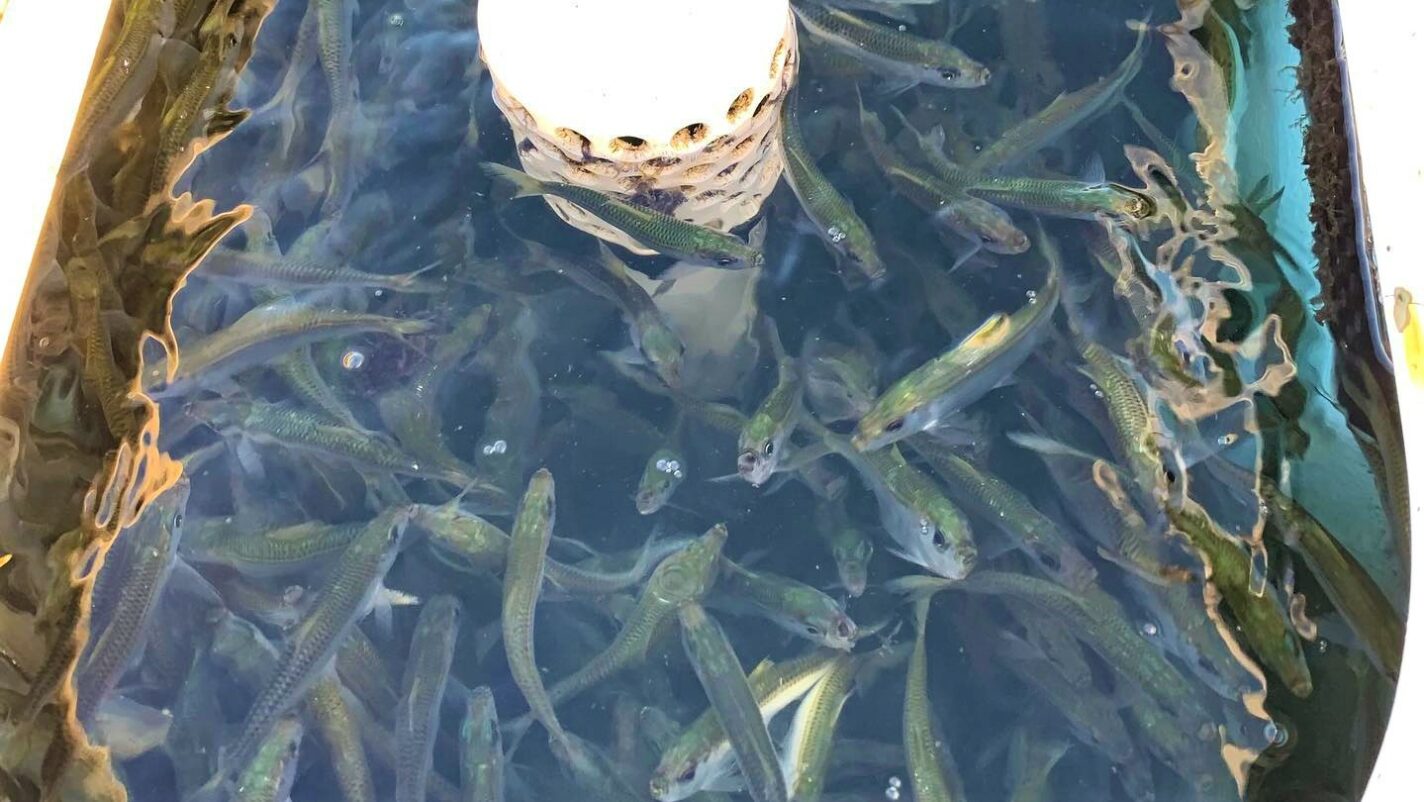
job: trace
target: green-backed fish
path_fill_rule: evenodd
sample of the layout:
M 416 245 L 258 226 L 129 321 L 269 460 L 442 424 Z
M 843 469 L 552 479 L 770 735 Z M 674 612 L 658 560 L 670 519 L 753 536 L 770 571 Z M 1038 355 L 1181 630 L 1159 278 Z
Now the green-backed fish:
M 815 526 L 817 533 L 826 543 L 836 564 L 837 574 L 841 585 L 850 596 L 858 597 L 865 592 L 868 582 L 869 563 L 874 551 L 873 541 L 848 515 L 841 501 L 822 501 L 817 504 L 815 514 Z
M 294 707 L 327 668 L 341 643 L 359 619 L 367 613 L 385 575 L 398 554 L 411 511 L 408 507 L 394 507 L 377 517 L 345 551 L 332 567 L 314 605 L 289 636 L 274 674 L 257 695 L 240 729 L 240 736 L 224 754 L 224 771 L 233 779 L 247 767 L 279 718 Z
M 737 787 L 729 740 L 714 711 L 709 709 L 683 729 L 664 750 L 649 784 L 650 794 L 660 802 L 678 802 L 700 792 L 716 789 Z M 752 670 L 747 678 L 764 721 L 768 721 L 805 695 L 830 671 L 833 664 L 843 657 L 843 653 L 826 649 L 817 649 L 795 658 L 775 663 L 766 659 Z
M 635 506 L 640 515 L 652 515 L 665 506 L 686 477 L 686 458 L 677 450 L 667 445 L 658 449 L 648 458 L 635 495 Z
M 1132 23 L 1137 25 L 1138 36 L 1131 52 L 1113 71 L 1085 87 L 1061 94 L 1039 112 L 1004 132 L 999 138 L 979 152 L 966 166 L 973 172 L 988 172 L 1012 165 L 1054 141 L 1069 131 L 1108 109 L 1122 97 L 1123 90 L 1135 78 L 1141 67 L 1146 51 L 1145 47 L 1149 26 L 1145 23 Z
M 374 785 L 361 742 L 358 719 L 351 707 L 357 703 L 334 674 L 327 674 L 315 683 L 306 697 L 304 708 L 308 724 L 317 734 L 325 747 L 330 765 L 343 799 L 347 802 L 375 802 Z
M 903 438 L 938 426 L 947 418 L 977 400 L 1012 374 L 1036 347 L 1059 302 L 1060 278 L 1056 271 L 1050 273 L 1042 290 L 1032 293 L 1023 307 L 1011 314 L 996 313 L 952 348 L 903 376 L 882 394 L 871 409 L 857 424 L 852 443 L 860 451 L 880 449 Z
M 122 575 L 109 580 L 115 582 L 114 607 L 106 616 L 106 626 L 91 633 L 91 645 L 82 655 L 75 670 L 76 717 L 88 725 L 105 696 L 110 693 L 147 635 L 148 626 L 176 560 L 190 488 L 189 479 L 181 478 L 148 504 L 136 523 L 121 535 L 111 547 L 111 552 L 120 551 L 127 554 L 111 554 L 115 567 Z
M 184 344 L 180 361 L 172 366 L 162 357 L 144 370 L 144 389 L 152 395 L 173 396 L 188 394 L 208 383 L 217 382 L 244 370 L 266 364 L 281 355 L 306 345 L 330 339 L 377 333 L 399 338 L 429 331 L 433 324 L 423 320 L 404 320 L 372 314 L 314 307 L 308 302 L 285 296 L 252 309 L 232 324 L 195 342 Z
M 736 612 L 751 612 L 764 616 L 785 630 L 830 648 L 847 651 L 854 645 L 857 628 L 840 604 L 824 593 L 799 581 L 769 573 L 749 570 L 724 557 L 723 570 L 718 592 L 708 604 Z
M 837 421 L 858 419 L 869 411 L 878 391 L 876 372 L 870 356 L 861 349 L 853 348 L 812 336 L 805 342 L 801 359 L 806 400 L 821 422 L 829 424 Z
M 956 793 L 960 780 L 944 738 L 939 735 L 929 696 L 928 663 L 925 642 L 925 631 L 931 598 L 922 598 L 916 602 L 914 611 L 916 632 L 915 646 L 909 661 L 905 685 L 902 729 L 910 788 L 915 802 L 948 802 L 965 799 L 962 792 Z
M 801 701 L 783 742 L 781 758 L 782 769 L 791 799 L 797 802 L 818 802 L 824 786 L 832 752 L 837 723 L 854 681 L 858 660 L 850 655 L 842 655 L 835 659 L 824 677 L 814 685 Z
M 555 523 L 555 489 L 553 477 L 548 470 L 540 469 L 531 478 L 515 518 L 506 565 L 503 586 L 503 604 L 501 617 L 506 654 L 511 674 L 530 707 L 531 714 L 547 729 L 551 743 L 567 752 L 567 736 L 558 720 L 535 659 L 534 648 L 535 609 L 543 586 L 545 559 Z
M 927 435 L 918 435 L 910 440 L 911 446 L 945 482 L 951 494 L 964 506 L 995 525 L 1036 560 L 1041 569 L 1069 588 L 1081 591 L 1096 579 L 1096 570 L 1068 539 L 1055 523 L 1033 506 L 1029 499 L 1008 483 L 986 470 L 980 468 Z
M 462 614 L 462 604 L 452 596 L 440 595 L 432 598 L 425 604 L 416 623 L 402 684 L 401 702 L 398 707 L 394 732 L 397 751 L 395 802 L 422 802 L 426 798 L 428 778 L 432 771 L 436 733 L 438 729 L 441 700 L 445 692 Z
M 817 166 L 802 135 L 798 119 L 799 93 L 793 86 L 783 100 L 780 123 L 782 150 L 786 165 L 785 177 L 818 234 L 838 256 L 873 283 L 885 276 L 885 266 L 876 250 L 874 238 L 865 222 L 858 216 L 850 202 L 835 188 Z
M 1027 235 L 1015 225 L 1007 213 L 991 203 L 965 194 L 961 185 L 945 179 L 942 170 L 936 169 L 938 176 L 913 167 L 901 158 L 891 145 L 882 123 L 874 114 L 866 110 L 862 102 L 859 108 L 861 128 L 872 155 L 886 177 L 898 193 L 932 216 L 934 220 L 970 243 L 976 250 L 981 248 L 992 253 L 1011 255 L 1026 252 L 1030 245 Z M 936 147 L 926 151 L 939 156 L 929 160 L 932 167 L 949 162 Z
M 802 412 L 803 383 L 797 363 L 785 351 L 774 323 L 765 318 L 764 327 L 776 362 L 777 378 L 775 385 L 743 427 L 738 439 L 737 473 L 753 486 L 760 486 L 770 479 L 784 459 L 790 437 Z
M 806 2 L 798 2 L 792 6 L 800 22 L 818 41 L 854 57 L 891 81 L 906 86 L 921 84 L 950 88 L 973 88 L 985 85 L 990 77 L 990 69 L 946 42 L 924 38 L 897 29 L 873 23 L 840 10 Z
M 513 168 L 489 162 L 480 165 L 490 177 L 508 182 L 515 188 L 515 197 L 546 195 L 566 200 L 626 234 L 638 243 L 659 253 L 696 264 L 729 269 L 759 267 L 764 261 L 760 246 L 761 230 L 753 230 L 751 245 L 731 234 L 681 220 L 672 216 L 593 189 L 552 181 L 542 181 Z
M 1189 500 L 1168 503 L 1166 510 L 1174 528 L 1199 552 L 1208 569 L 1208 581 L 1218 589 L 1230 609 L 1246 641 L 1263 663 L 1279 676 L 1297 697 L 1307 698 L 1313 690 L 1311 674 L 1300 639 L 1283 605 L 1270 588 L 1259 594 L 1251 589 L 1252 568 L 1250 555 L 1240 542 L 1222 530 L 1201 507 Z
M 299 752 L 304 730 L 300 718 L 290 716 L 277 720 L 262 739 L 250 764 L 239 776 L 233 798 L 237 802 L 287 802 L 295 779 Z
M 941 490 L 934 480 L 906 461 L 897 446 L 862 452 L 858 451 L 845 439 L 821 427 L 818 433 L 823 443 L 852 464 L 876 497 L 882 525 L 895 544 L 891 553 L 947 579 L 960 579 L 972 572 L 978 560 L 978 550 L 968 518 Z
M 687 656 L 716 716 L 728 738 L 735 761 L 740 769 L 748 793 L 755 802 L 787 802 L 789 797 L 778 759 L 755 697 L 737 656 L 721 627 L 696 601 L 683 604 L 678 611 Z
M 504 759 L 501 735 L 493 695 L 488 687 L 481 686 L 470 692 L 466 712 L 460 728 L 460 758 L 462 802 L 504 802 Z
M 727 528 L 719 523 L 698 538 L 667 557 L 654 570 L 622 628 L 609 646 L 579 669 L 553 686 L 548 693 L 553 705 L 558 705 L 628 667 L 643 662 L 655 642 L 666 633 L 681 605 L 702 599 L 711 589 L 719 573 L 721 552 L 727 538 Z M 522 722 L 510 726 L 516 730 Z

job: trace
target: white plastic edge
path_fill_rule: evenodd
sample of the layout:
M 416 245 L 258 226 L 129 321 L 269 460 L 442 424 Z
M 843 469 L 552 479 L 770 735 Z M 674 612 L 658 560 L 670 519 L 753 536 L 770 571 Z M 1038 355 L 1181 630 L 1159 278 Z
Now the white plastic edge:
M 1396 291 L 1404 287 L 1415 300 L 1408 314 L 1418 328 L 1424 308 L 1424 234 L 1420 223 L 1424 205 L 1424 151 L 1418 140 L 1424 119 L 1419 103 L 1405 100 L 1418 94 L 1411 89 L 1424 61 L 1424 3 L 1339 0 L 1338 9 L 1351 92 L 1363 183 L 1368 201 L 1369 223 L 1383 309 L 1382 328 L 1389 336 L 1408 464 L 1412 519 L 1414 588 L 1408 610 L 1409 631 L 1424 623 L 1424 545 L 1419 540 L 1424 531 L 1424 376 L 1411 376 L 1410 363 L 1419 364 L 1424 354 L 1409 351 L 1395 319 Z M 1365 802 L 1403 802 L 1422 799 L 1419 758 L 1424 752 L 1424 630 L 1407 636 L 1398 691 L 1379 759 L 1364 798 Z
M 477 11 L 483 56 L 496 80 L 546 129 L 567 127 L 598 143 L 629 135 L 655 142 L 668 141 L 676 131 L 695 123 L 707 125 L 713 138 L 725 132 L 727 109 L 746 88 L 764 89 L 771 78 L 772 55 L 787 28 L 788 0 L 481 0 Z
M 67 142 L 109 9 L 110 0 L 10 0 L 0 21 L 0 140 L 0 355 L 5 351 Z

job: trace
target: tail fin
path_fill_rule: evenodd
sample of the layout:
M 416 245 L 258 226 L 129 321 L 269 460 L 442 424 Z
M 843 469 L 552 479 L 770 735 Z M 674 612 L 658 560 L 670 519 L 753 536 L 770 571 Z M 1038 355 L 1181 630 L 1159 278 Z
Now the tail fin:
M 544 194 L 544 183 L 521 171 L 500 164 L 489 162 L 484 162 L 479 166 L 487 175 L 496 180 L 503 180 L 515 189 L 513 197 L 517 198 L 540 195 Z

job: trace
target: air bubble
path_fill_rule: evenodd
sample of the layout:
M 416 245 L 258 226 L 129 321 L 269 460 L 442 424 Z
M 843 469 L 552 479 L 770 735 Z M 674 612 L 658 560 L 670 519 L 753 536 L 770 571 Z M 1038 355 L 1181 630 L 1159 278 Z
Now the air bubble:
M 891 776 L 888 781 L 889 787 L 893 788 L 898 789 L 902 787 L 902 780 L 897 776 Z
M 848 235 L 842 229 L 837 226 L 832 226 L 828 229 L 827 233 L 832 243 L 838 244 L 845 240 Z
M 389 15 L 387 19 L 388 25 L 393 28 L 399 28 L 403 27 L 405 23 L 405 19 L 403 13 L 396 12 Z
M 365 354 L 358 350 L 353 349 L 344 353 L 341 358 L 341 364 L 344 369 L 352 371 L 359 370 L 365 365 L 367 359 Z
M 1145 622 L 1141 628 L 1143 634 L 1148 637 L 1155 637 L 1159 632 L 1158 626 L 1152 622 Z
M 507 453 L 508 443 L 504 439 L 500 439 L 485 445 L 481 450 L 484 455 L 488 456 Z

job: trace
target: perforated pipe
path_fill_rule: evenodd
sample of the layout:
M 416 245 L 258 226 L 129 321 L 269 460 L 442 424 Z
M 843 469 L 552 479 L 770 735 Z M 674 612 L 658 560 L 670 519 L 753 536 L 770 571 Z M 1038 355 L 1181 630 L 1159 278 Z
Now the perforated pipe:
M 614 193 L 693 222 L 728 231 L 752 218 L 775 186 L 783 167 L 775 130 L 780 102 L 794 81 L 797 68 L 796 30 L 785 0 L 481 0 L 478 20 L 483 56 L 494 81 L 494 99 L 510 123 L 524 170 L 535 177 L 575 183 Z M 590 233 L 644 254 L 649 252 L 571 204 L 552 198 L 549 203 L 563 219 Z

